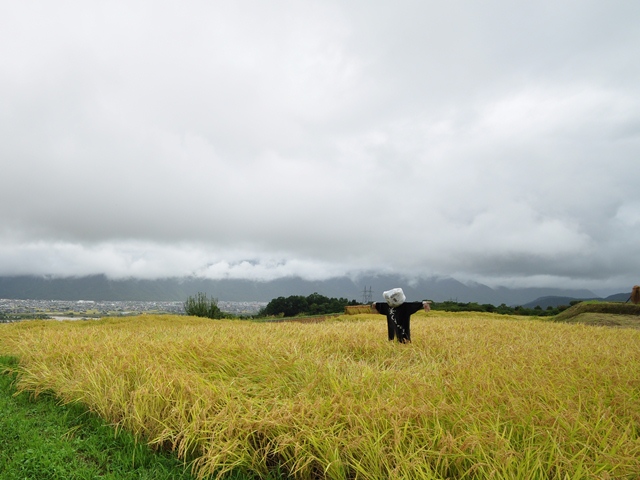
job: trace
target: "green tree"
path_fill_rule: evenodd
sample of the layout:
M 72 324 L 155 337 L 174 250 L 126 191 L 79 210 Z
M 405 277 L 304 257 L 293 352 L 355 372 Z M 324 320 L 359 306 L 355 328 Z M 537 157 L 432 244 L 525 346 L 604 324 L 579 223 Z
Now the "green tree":
M 285 297 L 279 297 L 270 301 L 264 309 L 262 309 L 259 315 L 264 316 L 278 316 L 291 317 L 304 314 L 309 315 L 320 315 L 344 312 L 344 307 L 348 305 L 355 305 L 358 303 L 354 300 L 350 301 L 345 298 L 329 298 L 315 292 L 307 297 L 296 295 Z
M 224 313 L 219 309 L 217 299 L 211 298 L 210 300 L 205 293 L 198 292 L 198 294 L 194 297 L 189 296 L 184 305 L 185 314 L 192 316 L 207 317 L 205 318 L 217 319 L 224 318 Z

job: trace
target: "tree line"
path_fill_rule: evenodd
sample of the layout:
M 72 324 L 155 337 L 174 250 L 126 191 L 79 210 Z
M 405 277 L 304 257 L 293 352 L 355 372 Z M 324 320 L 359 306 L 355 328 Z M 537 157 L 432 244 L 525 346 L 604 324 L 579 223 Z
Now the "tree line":
M 278 316 L 289 317 L 298 316 L 303 314 L 310 315 L 318 315 L 338 313 L 343 313 L 346 306 L 351 305 L 358 305 L 357 300 L 349 300 L 345 298 L 330 298 L 315 292 L 309 296 L 296 295 L 285 297 L 279 297 L 270 301 L 264 308 L 260 310 L 258 316 Z
M 443 302 L 432 302 L 431 306 L 432 310 L 448 311 L 455 312 L 469 311 L 482 312 L 528 316 L 554 316 L 580 301 L 571 301 L 569 306 L 563 305 L 555 307 L 550 306 L 543 310 L 540 306 L 529 308 L 521 306 L 510 307 L 503 303 L 499 306 L 495 306 L 491 304 L 479 304 L 475 302 L 470 302 L 466 303 L 451 301 Z
M 345 298 L 330 298 L 315 292 L 309 296 L 294 295 L 287 297 L 279 297 L 270 301 L 264 308 L 259 311 L 256 317 L 292 317 L 306 315 L 310 316 L 343 313 L 346 306 L 359 304 L 356 300 L 349 300 Z M 183 306 L 186 314 L 192 316 L 197 316 L 215 319 L 228 318 L 234 318 L 234 316 L 221 311 L 216 298 L 210 298 L 204 293 L 198 293 L 197 295 L 188 297 Z
M 349 300 L 345 298 L 330 298 L 316 292 L 307 296 L 299 295 L 283 296 L 273 299 L 256 315 L 257 318 L 266 317 L 293 317 L 306 315 L 310 316 L 343 313 L 346 306 L 360 304 L 355 300 Z M 483 312 L 529 316 L 554 316 L 570 307 L 568 306 L 548 307 L 544 310 L 539 306 L 532 308 L 517 306 L 511 307 L 503 303 L 497 307 L 491 304 L 479 304 L 475 302 L 456 302 L 451 300 L 442 302 L 431 302 L 432 310 L 459 312 Z M 199 293 L 194 297 L 189 297 L 184 304 L 185 314 L 190 315 L 217 319 L 224 318 L 233 318 L 234 316 L 221 311 L 217 304 L 217 299 L 208 297 L 203 293 Z M 574 305 L 580 301 L 572 301 L 569 305 Z

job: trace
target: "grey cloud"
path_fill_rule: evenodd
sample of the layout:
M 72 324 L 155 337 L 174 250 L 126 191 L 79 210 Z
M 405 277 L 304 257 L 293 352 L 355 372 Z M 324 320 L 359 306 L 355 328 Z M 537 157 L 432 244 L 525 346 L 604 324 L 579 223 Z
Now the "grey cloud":
M 277 2 L 267 7 L 260 2 L 188 2 L 160 6 L 152 2 L 112 2 L 100 6 L 72 1 L 58 4 L 9 4 L 0 20 L 0 156 L 3 174 L 0 200 L 0 274 L 30 273 L 55 275 L 101 273 L 148 278 L 191 274 L 264 278 L 296 274 L 310 278 L 373 270 L 446 275 L 489 283 L 609 285 L 632 283 L 640 264 L 627 254 L 640 240 L 638 177 L 640 102 L 638 62 L 640 8 L 628 2 L 538 2 L 527 6 L 506 2 L 443 4 L 439 2 Z

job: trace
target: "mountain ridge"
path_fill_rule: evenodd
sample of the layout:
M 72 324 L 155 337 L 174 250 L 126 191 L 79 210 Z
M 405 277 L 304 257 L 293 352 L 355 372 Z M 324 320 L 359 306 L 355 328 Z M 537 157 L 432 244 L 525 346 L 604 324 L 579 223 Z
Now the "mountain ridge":
M 361 301 L 382 301 L 382 291 L 401 286 L 409 300 L 429 299 L 438 302 L 450 300 L 466 303 L 523 305 L 544 297 L 569 297 L 573 299 L 600 298 L 593 292 L 586 289 L 564 289 L 537 287 L 522 288 L 492 287 L 479 283 L 465 284 L 451 277 L 439 277 L 408 279 L 398 275 L 379 275 L 371 274 L 354 279 L 345 276 L 322 280 L 308 280 L 298 277 L 286 277 L 269 281 L 238 279 L 207 279 L 199 277 L 180 277 L 152 280 L 131 278 L 127 279 L 110 279 L 103 275 L 57 278 L 29 276 L 0 276 L 0 298 L 44 300 L 143 301 L 183 301 L 201 291 L 222 301 L 269 301 L 280 296 L 307 295 L 315 292 L 330 297 Z M 370 289 L 372 298 L 366 297 Z

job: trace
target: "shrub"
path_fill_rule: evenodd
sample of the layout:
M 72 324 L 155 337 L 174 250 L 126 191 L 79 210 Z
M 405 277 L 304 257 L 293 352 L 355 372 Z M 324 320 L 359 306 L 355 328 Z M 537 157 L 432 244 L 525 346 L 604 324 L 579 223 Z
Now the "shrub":
M 187 300 L 185 301 L 184 306 L 185 313 L 190 316 L 207 317 L 205 318 L 217 319 L 224 318 L 224 315 L 218 306 L 217 299 L 212 298 L 208 299 L 206 294 L 200 292 L 194 297 L 189 296 Z

